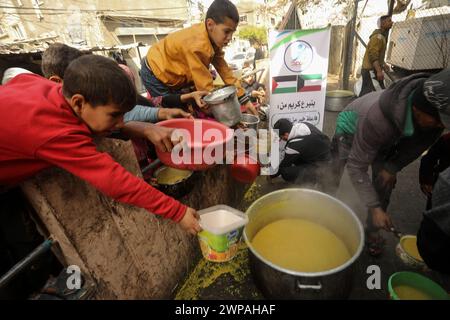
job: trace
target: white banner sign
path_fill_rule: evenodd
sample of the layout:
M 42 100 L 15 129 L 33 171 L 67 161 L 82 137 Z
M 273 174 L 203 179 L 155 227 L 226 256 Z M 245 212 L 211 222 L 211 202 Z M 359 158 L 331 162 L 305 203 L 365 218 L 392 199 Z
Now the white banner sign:
M 270 93 L 270 124 L 272 128 L 276 121 L 282 118 L 288 119 L 294 122 L 309 122 L 322 130 L 324 113 L 330 37 L 330 28 L 323 29 L 301 30 L 271 31 L 269 39 L 271 88 Z

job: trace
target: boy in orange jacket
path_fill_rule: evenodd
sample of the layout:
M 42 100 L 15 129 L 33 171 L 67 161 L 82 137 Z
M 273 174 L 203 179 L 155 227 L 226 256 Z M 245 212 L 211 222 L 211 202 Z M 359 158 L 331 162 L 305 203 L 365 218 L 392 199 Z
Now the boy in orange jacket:
M 213 79 L 208 67 L 211 63 L 218 72 L 226 85 L 233 85 L 237 87 L 239 102 L 243 105 L 252 113 L 258 115 L 257 110 L 250 101 L 249 97 L 241 86 L 239 80 L 234 77 L 224 58 L 223 48 L 230 42 L 239 22 L 239 14 L 235 5 L 228 0 L 215 0 L 208 9 L 205 22 L 190 27 L 170 34 L 165 38 L 150 48 L 146 57 L 142 60 L 141 78 L 145 87 L 152 96 L 164 96 L 171 93 L 179 93 L 193 85 L 199 91 L 209 91 L 214 90 Z

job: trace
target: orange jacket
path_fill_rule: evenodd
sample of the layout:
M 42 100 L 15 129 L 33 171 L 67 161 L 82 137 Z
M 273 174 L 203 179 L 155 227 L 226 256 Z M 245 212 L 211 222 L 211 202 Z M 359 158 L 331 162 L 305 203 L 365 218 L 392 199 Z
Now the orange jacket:
M 209 65 L 213 64 L 226 85 L 235 85 L 238 89 L 238 97 L 243 96 L 245 92 L 242 88 L 239 80 L 234 77 L 225 60 L 223 51 L 215 47 L 211 42 L 204 23 L 199 23 L 185 29 L 170 34 L 165 38 L 150 48 L 147 54 L 147 61 L 155 76 L 162 82 L 170 88 L 179 89 L 194 84 L 197 90 L 203 90 L 210 91 L 214 89 L 212 77 L 209 70 Z
M 365 52 L 362 68 L 365 69 L 370 70 L 374 69 L 373 63 L 377 60 L 382 68 L 384 64 L 385 54 L 387 43 L 386 37 L 380 29 L 378 29 L 373 32 L 371 36 Z

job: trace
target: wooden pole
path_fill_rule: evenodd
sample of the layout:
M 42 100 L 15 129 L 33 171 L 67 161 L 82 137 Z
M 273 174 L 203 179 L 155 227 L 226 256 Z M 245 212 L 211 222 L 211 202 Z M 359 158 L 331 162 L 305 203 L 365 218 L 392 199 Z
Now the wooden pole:
M 355 0 L 353 14 L 352 19 L 350 23 L 350 27 L 347 33 L 346 42 L 346 47 L 345 51 L 346 53 L 344 62 L 343 75 L 343 84 L 342 82 L 343 89 L 348 90 L 349 88 L 349 80 L 351 72 L 352 67 L 353 55 L 353 50 L 355 34 L 356 19 L 357 15 L 358 7 L 358 2 L 361 0 Z
M 393 13 L 394 6 L 395 2 L 395 0 L 389 0 L 389 6 L 388 15 L 392 15 Z

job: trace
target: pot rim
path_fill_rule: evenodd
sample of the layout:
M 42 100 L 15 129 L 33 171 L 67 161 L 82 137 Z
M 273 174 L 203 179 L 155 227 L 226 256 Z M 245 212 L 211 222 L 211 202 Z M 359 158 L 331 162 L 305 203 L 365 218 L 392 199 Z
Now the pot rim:
M 248 125 L 256 125 L 260 123 L 260 118 L 257 116 L 256 115 L 243 113 L 241 116 L 240 123 Z
M 186 171 L 190 171 L 190 174 L 186 177 L 181 180 L 177 181 L 178 182 L 164 184 L 157 182 L 158 185 L 163 186 L 173 186 L 181 183 L 186 181 L 187 180 L 192 176 L 194 172 L 193 170 L 184 169 L 172 168 L 174 169 Z M 157 179 L 157 175 L 162 171 L 171 167 L 164 165 L 155 170 L 155 172 L 151 175 L 156 179 Z
M 403 275 L 413 277 L 427 283 L 433 288 L 433 290 L 439 291 L 439 292 L 444 298 L 445 299 L 449 299 L 446 290 L 439 284 L 427 276 L 417 272 L 409 271 L 399 271 L 392 274 L 391 274 L 388 280 L 388 292 L 391 293 L 396 294 L 393 297 L 395 301 L 395 298 L 400 299 L 395 291 L 395 283 L 396 278 Z
M 247 236 L 246 230 L 247 226 L 245 226 L 243 233 L 244 239 L 246 244 L 251 252 L 259 259 L 266 264 L 278 271 L 289 274 L 294 276 L 305 277 L 318 277 L 327 276 L 341 271 L 352 265 L 359 257 L 361 255 L 364 245 L 364 232 L 363 227 L 359 219 L 353 211 L 344 203 L 340 200 L 320 191 L 304 188 L 289 188 L 275 191 L 267 194 L 263 196 L 254 202 L 246 211 L 246 214 L 253 206 L 254 208 L 256 202 L 269 196 L 274 194 L 295 191 L 304 191 L 319 194 L 328 198 L 344 207 L 352 216 L 355 220 L 357 224 L 359 231 L 361 239 L 360 243 L 354 255 L 348 260 L 343 264 L 335 268 L 326 271 L 316 272 L 301 272 L 295 271 L 281 267 L 262 257 L 253 247 Z
M 206 96 L 203 99 L 207 104 L 212 106 L 226 103 L 229 100 L 235 97 L 237 93 L 236 92 L 236 87 L 233 85 L 226 85 L 226 86 L 219 88 L 216 89 L 212 91 Z M 213 98 L 214 96 L 219 90 L 223 90 L 223 97 L 215 98 Z
M 355 97 L 355 95 L 353 91 L 347 90 L 331 90 L 326 92 L 326 98 L 342 99 Z
M 423 260 L 419 260 L 414 257 L 408 253 L 406 249 L 404 248 L 403 243 L 406 239 L 410 239 L 413 238 L 417 240 L 417 236 L 409 234 L 407 235 L 403 235 L 399 240 L 396 248 L 398 248 L 399 252 L 396 252 L 400 259 L 405 263 L 411 266 L 412 265 L 426 266 L 425 262 Z M 404 254 L 407 258 L 404 259 L 400 254 Z

